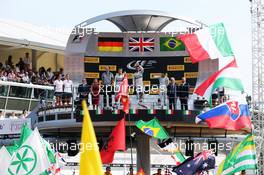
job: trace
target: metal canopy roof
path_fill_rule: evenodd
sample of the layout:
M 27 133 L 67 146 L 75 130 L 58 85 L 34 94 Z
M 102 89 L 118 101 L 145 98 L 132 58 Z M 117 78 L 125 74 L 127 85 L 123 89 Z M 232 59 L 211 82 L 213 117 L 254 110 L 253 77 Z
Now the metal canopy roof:
M 42 51 L 46 51 L 56 53 L 64 54 L 64 52 L 68 37 L 72 31 L 69 29 L 65 29 L 65 30 L 53 27 L 36 25 L 22 21 L 18 21 L 7 19 L 0 19 L 0 51 L 2 50 L 23 48 L 34 49 Z
M 198 22 L 200 21 L 188 17 L 178 16 L 164 12 L 160 11 L 148 10 L 128 10 L 126 11 L 121 11 L 109 13 L 97 16 L 89 19 L 77 25 L 76 27 L 85 27 L 89 25 L 100 21 L 107 20 L 111 22 L 117 26 L 122 32 L 131 31 L 160 31 L 167 25 L 173 21 L 177 20 L 186 22 L 194 25 L 199 27 L 205 24 Z

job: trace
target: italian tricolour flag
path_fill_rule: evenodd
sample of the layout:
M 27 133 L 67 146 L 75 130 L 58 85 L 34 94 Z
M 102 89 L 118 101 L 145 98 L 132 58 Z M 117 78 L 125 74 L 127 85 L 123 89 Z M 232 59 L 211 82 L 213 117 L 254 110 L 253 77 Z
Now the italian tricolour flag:
M 234 90 L 242 91 L 245 89 L 244 88 L 239 75 L 239 71 L 235 59 L 232 60 L 232 61 L 220 70 L 215 73 L 203 82 L 200 84 L 196 86 L 194 93 L 195 93 L 206 98 L 210 103 L 211 101 L 211 96 L 212 94 L 217 88 L 222 87 Z
M 215 59 L 224 57 L 233 56 L 234 55 L 229 42 L 224 25 L 223 23 L 220 23 L 207 27 L 199 30 L 193 33 L 189 34 L 180 35 L 178 38 L 183 41 L 189 54 L 192 61 L 194 63 L 207 59 Z

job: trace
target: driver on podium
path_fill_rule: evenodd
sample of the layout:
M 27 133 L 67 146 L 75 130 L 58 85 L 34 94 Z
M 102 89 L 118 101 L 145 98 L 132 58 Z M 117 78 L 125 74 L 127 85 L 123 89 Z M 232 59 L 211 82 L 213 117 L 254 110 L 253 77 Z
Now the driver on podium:
M 135 90 L 137 94 L 137 98 L 139 99 L 139 103 L 141 103 L 143 100 L 144 91 L 143 78 L 144 68 L 137 62 L 134 67 L 135 67 L 136 71 L 133 75 L 133 83 Z

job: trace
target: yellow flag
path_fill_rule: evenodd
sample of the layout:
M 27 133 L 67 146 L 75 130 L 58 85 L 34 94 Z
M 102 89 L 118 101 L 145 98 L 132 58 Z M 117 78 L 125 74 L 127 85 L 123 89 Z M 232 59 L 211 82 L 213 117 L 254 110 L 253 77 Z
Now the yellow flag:
M 83 109 L 84 113 L 81 141 L 81 146 L 80 171 L 80 175 L 103 175 L 102 164 L 96 137 L 90 115 L 88 111 L 87 106 L 85 101 L 83 101 L 82 104 Z

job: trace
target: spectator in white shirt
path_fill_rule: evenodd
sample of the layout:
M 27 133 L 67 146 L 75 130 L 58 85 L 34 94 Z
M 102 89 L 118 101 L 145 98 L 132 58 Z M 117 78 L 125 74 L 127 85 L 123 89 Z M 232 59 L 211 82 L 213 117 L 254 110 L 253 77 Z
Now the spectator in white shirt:
M 24 109 L 21 116 L 20 117 L 21 119 L 25 119 L 28 115 L 28 111 Z
M 72 96 L 72 91 L 73 83 L 71 79 L 70 81 L 70 77 L 69 74 L 66 74 L 65 76 L 65 80 L 63 81 L 64 95 L 65 101 L 65 105 L 70 105 L 71 100 Z
M 7 81 L 7 72 L 3 71 L 0 71 L 0 80 L 3 81 Z
M 2 111 L 0 111 L 0 120 L 6 119 L 5 118 Z
M 62 103 L 63 87 L 63 81 L 61 79 L 61 75 L 59 74 L 54 82 L 55 89 L 55 93 L 54 94 L 56 98 L 56 104 L 54 105 L 59 106 L 61 105 L 62 107 Z
M 16 112 L 12 112 L 11 116 L 8 118 L 13 119 L 18 119 L 18 118 L 15 113 Z

